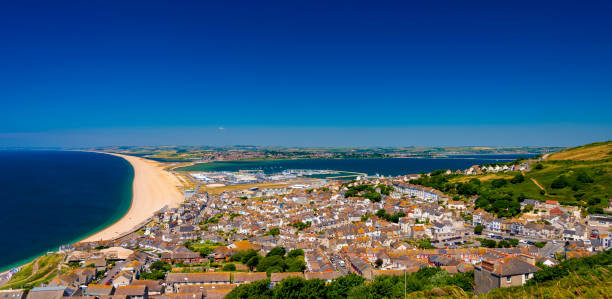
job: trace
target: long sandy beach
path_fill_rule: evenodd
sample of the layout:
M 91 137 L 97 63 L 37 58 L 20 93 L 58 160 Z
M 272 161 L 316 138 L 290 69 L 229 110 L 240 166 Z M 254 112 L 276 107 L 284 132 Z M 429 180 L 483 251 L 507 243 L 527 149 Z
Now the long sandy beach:
M 166 205 L 170 208 L 176 207 L 183 201 L 183 196 L 179 188 L 181 184 L 177 177 L 168 171 L 164 170 L 161 163 L 154 161 L 132 156 L 117 154 L 105 153 L 120 157 L 128 161 L 132 166 L 134 170 L 133 193 L 133 197 L 131 205 L 127 213 L 119 220 L 105 229 L 90 236 L 82 241 L 88 242 L 113 239 L 133 229 L 153 215 L 157 211 Z

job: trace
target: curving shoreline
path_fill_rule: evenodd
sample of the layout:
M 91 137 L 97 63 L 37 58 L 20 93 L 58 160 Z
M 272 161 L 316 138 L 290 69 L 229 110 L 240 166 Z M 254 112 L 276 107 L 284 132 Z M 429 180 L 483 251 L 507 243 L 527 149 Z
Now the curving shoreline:
M 130 231 L 153 215 L 157 211 L 167 205 L 169 209 L 176 207 L 183 201 L 183 196 L 178 187 L 182 184 L 173 174 L 163 169 L 161 163 L 146 159 L 133 156 L 112 153 L 98 152 L 123 158 L 131 164 L 134 170 L 132 201 L 129 209 L 126 214 L 117 221 L 109 226 L 81 240 L 81 242 L 88 242 L 114 239 Z
M 89 153 L 112 155 L 122 159 L 131 165 L 132 177 L 130 184 L 130 201 L 116 206 L 117 214 L 115 214 L 105 222 L 88 232 L 71 240 L 67 240 L 62 244 L 106 240 L 111 240 L 123 234 L 132 230 L 139 224 L 150 217 L 161 208 L 166 205 L 171 208 L 178 206 L 184 197 L 177 187 L 182 185 L 178 179 L 171 173 L 163 169 L 164 164 L 151 160 L 130 156 L 94 151 Z M 17 260 L 0 268 L 0 286 L 7 282 L 4 277 L 10 269 L 24 266 L 48 252 L 57 251 L 59 247 L 52 247 L 28 257 Z

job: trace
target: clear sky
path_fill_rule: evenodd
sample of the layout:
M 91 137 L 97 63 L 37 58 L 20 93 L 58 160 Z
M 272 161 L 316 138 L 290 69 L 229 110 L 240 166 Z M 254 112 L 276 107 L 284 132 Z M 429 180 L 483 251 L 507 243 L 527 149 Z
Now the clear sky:
M 326 146 L 349 145 L 570 145 L 612 139 L 612 1 L 313 1 L 32 1 L 0 1 L 0 146 L 63 146 L 174 144 L 219 145 L 230 144 Z

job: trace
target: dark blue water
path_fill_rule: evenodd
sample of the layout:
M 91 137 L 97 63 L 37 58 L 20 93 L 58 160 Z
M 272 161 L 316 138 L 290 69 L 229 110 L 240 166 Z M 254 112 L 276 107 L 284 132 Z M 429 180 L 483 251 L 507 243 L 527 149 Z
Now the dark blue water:
M 190 171 L 227 171 L 250 170 L 261 170 L 267 173 L 273 173 L 280 172 L 286 169 L 306 169 L 347 171 L 363 173 L 371 175 L 378 174 L 388 176 L 395 176 L 425 172 L 429 172 L 439 169 L 463 170 L 473 165 L 478 165 L 490 163 L 499 163 L 512 161 L 522 157 L 530 157 L 535 155 L 477 155 L 471 156 L 466 155 L 450 158 L 405 158 L 383 159 L 313 159 L 279 160 L 239 161 L 228 161 L 196 164 L 191 166 L 180 168 L 177 170 Z
M 105 227 L 122 217 L 127 211 L 131 203 L 133 174 L 133 168 L 127 161 L 121 158 L 104 154 L 81 152 L 55 151 L 0 151 L 0 202 L 2 209 L 0 220 L 0 235 L 2 240 L 0 248 L 0 269 L 4 269 L 24 262 L 50 250 L 56 250 L 59 245 L 72 243 Z

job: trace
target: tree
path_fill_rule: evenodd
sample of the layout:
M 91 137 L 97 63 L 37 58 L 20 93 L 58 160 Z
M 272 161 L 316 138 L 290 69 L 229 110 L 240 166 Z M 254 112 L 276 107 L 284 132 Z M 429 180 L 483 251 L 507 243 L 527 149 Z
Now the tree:
M 469 183 L 475 185 L 479 186 L 481 185 L 481 181 L 480 180 L 476 178 L 473 178 L 469 180 Z
M 368 199 L 373 202 L 379 202 L 383 199 L 382 198 L 381 194 L 380 194 L 376 192 L 370 192 L 366 193 L 362 196 Z
M 275 299 L 276 298 L 324 298 L 325 294 L 325 281 L 318 279 L 314 279 L 306 280 L 302 278 L 298 277 L 289 277 L 281 280 L 279 284 L 275 286 L 273 291 Z
M 557 178 L 551 183 L 551 188 L 556 189 L 560 189 L 564 188 L 568 186 L 568 183 L 564 175 L 562 175 Z
M 269 280 L 265 280 L 239 286 L 228 294 L 226 298 L 306 298 L 310 299 L 321 298 L 333 299 L 346 298 L 404 298 L 404 290 L 410 292 L 429 290 L 446 286 L 456 286 L 467 292 L 471 291 L 474 285 L 473 272 L 461 273 L 452 275 L 442 269 L 426 267 L 405 276 L 391 276 L 381 275 L 376 277 L 373 281 L 366 284 L 364 278 L 355 274 L 351 274 L 339 277 L 326 285 L 324 281 L 317 279 L 306 280 L 298 277 L 292 277 L 284 279 L 271 290 L 268 288 Z
M 417 240 L 417 247 L 420 249 L 434 249 L 436 248 L 432 245 L 431 244 L 431 240 L 428 238 L 424 238 L 426 239 Z
M 275 247 L 269 251 L 266 255 L 266 257 L 277 256 L 283 257 L 285 255 L 286 251 L 284 247 Z
M 257 271 L 262 272 L 266 272 L 270 273 L 277 272 L 283 272 L 286 268 L 287 266 L 282 256 L 276 255 L 271 255 L 273 256 L 268 256 L 260 260 L 257 266 Z
M 390 222 L 398 223 L 399 222 L 399 218 L 403 217 L 406 215 L 405 213 L 401 211 L 396 213 L 392 215 L 387 213 L 385 209 L 379 209 L 376 213 L 375 215 L 380 218 L 384 219 Z
M 537 163 L 534 168 L 536 170 L 540 170 L 544 168 L 543 164 L 539 163 Z
M 601 203 L 601 199 L 596 197 L 592 197 L 594 198 L 591 198 L 587 201 L 588 205 L 593 206 L 598 204 Z
M 245 264 L 248 266 L 250 271 L 254 271 L 252 270 L 255 269 L 259 263 L 261 257 L 258 255 L 251 257 Z
M 294 249 L 290 251 L 289 252 L 287 255 L 288 258 L 294 258 L 300 256 L 304 256 L 304 253 L 302 249 Z
M 513 184 L 522 183 L 525 179 L 523 175 L 519 173 L 519 174 L 516 175 L 509 181 Z
M 507 180 L 503 179 L 499 178 L 501 179 L 493 179 L 491 183 L 494 188 L 500 188 L 506 185 L 508 182 Z
M 474 233 L 479 235 L 482 234 L 483 230 L 484 229 L 482 225 L 478 224 L 478 225 L 474 227 Z
M 253 257 L 258 255 L 257 251 L 250 249 L 251 250 L 240 251 L 235 254 L 231 256 L 230 260 L 233 261 L 244 263 L 245 263 Z
M 147 280 L 157 280 L 162 279 L 165 277 L 166 273 L 172 269 L 172 266 L 168 263 L 164 261 L 154 261 L 149 268 L 149 272 L 142 272 L 140 276 L 140 279 Z
M 583 171 L 579 171 L 576 175 L 576 181 L 586 184 L 593 183 L 594 181 L 594 180 L 586 171 L 582 170 Z
M 172 268 L 172 267 L 168 262 L 162 261 L 156 261 L 152 263 L 150 267 L 150 270 L 155 271 L 164 271 L 166 272 L 171 270 Z
M 374 281 L 369 285 L 370 287 L 368 291 L 369 294 L 365 293 L 357 298 L 360 298 L 399 298 L 403 298 L 404 288 L 403 277 L 395 276 L 383 276 L 385 275 L 375 277 Z M 418 285 L 422 288 L 423 284 L 418 282 Z M 349 294 L 353 294 L 352 292 Z
M 273 228 L 271 229 L 263 235 L 265 235 L 278 236 L 280 233 L 280 229 L 278 228 Z
M 351 273 L 352 274 L 345 275 L 333 280 L 326 288 L 326 297 L 330 299 L 335 299 L 346 298 L 350 290 L 355 287 L 363 284 L 365 279 L 361 276 Z
M 215 251 L 210 247 L 207 246 L 205 247 L 200 248 L 196 251 L 200 253 L 200 256 L 205 257 L 213 253 Z
M 507 248 L 511 247 L 511 244 L 506 240 L 502 240 L 498 242 L 497 246 L 500 248 Z
M 294 222 L 288 225 L 293 227 L 297 229 L 299 230 L 297 231 L 301 231 L 311 226 L 311 222 L 309 221 L 305 222 L 297 221 L 299 222 Z
M 473 195 L 478 194 L 478 187 L 480 183 L 480 181 L 478 185 L 470 183 L 458 183 L 456 189 L 458 194 L 465 195 Z
M 299 257 L 292 259 L 288 259 L 286 272 L 302 272 L 306 269 L 306 265 L 304 261 L 301 257 Z
M 224 297 L 228 299 L 249 298 L 272 298 L 274 292 L 270 288 L 270 279 L 265 279 L 267 280 L 262 280 L 253 282 L 248 284 L 244 284 L 239 286 L 234 289 Z
M 497 245 L 496 241 L 488 239 L 481 239 L 480 241 L 483 246 L 489 248 L 496 248 L 497 246 Z
M 383 260 L 379 258 L 377 258 L 375 262 L 376 268 L 380 268 L 383 264 Z
M 234 271 L 236 270 L 236 266 L 234 264 L 231 263 L 224 265 L 225 266 L 221 269 L 224 271 Z

